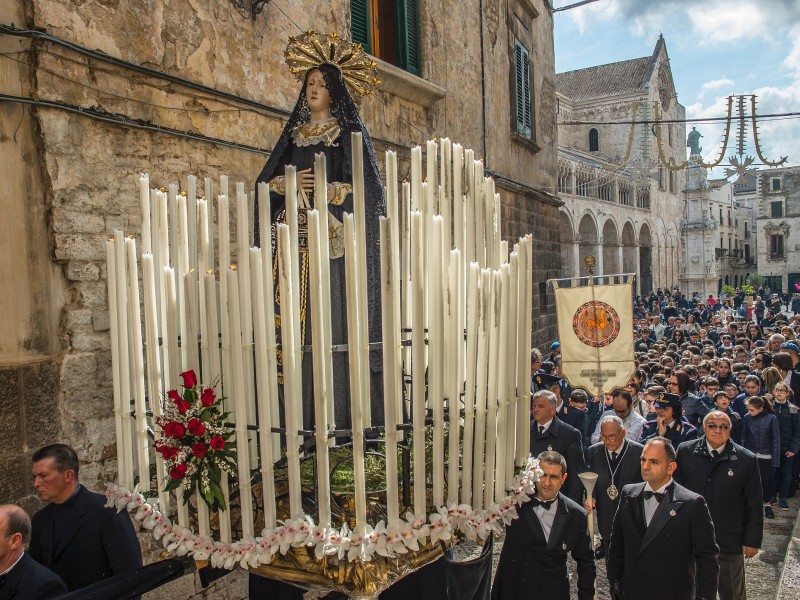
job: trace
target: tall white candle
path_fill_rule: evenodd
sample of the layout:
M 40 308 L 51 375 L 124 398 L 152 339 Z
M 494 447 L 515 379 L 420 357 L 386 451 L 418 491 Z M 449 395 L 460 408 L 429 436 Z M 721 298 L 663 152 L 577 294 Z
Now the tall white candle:
M 131 350 L 133 354 L 133 384 L 135 408 L 135 434 L 134 439 L 139 475 L 139 489 L 147 492 L 150 488 L 150 475 L 149 444 L 147 432 L 145 380 L 139 286 L 135 239 L 128 237 L 125 241 L 127 256 L 128 269 L 129 317 Z
M 293 360 L 297 361 L 297 368 L 300 369 L 303 359 L 302 343 L 300 328 L 300 290 L 299 279 L 300 275 L 299 258 L 298 223 L 298 206 L 296 168 L 292 166 L 286 166 L 284 179 L 285 183 L 285 212 L 288 228 L 291 253 L 291 275 L 293 311 L 298 320 L 298 326 L 296 330 L 291 330 L 294 340 L 294 351 L 296 355 Z M 302 397 L 302 382 L 298 377 L 298 403 L 294 408 L 297 414 L 297 421 L 298 429 L 302 429 L 304 424 Z M 283 343 L 284 365 L 286 362 L 286 344 L 285 339 Z M 284 294 L 281 294 L 281 312 L 285 310 L 283 303 Z
M 197 367 L 189 364 L 189 344 L 193 342 L 189 339 L 187 325 L 187 302 L 185 286 L 185 276 L 188 271 L 188 231 L 186 197 L 180 194 L 176 199 L 177 211 L 177 247 L 176 274 L 177 306 L 179 322 L 180 348 L 180 367 L 181 371 L 191 368 Z
M 295 302 L 293 297 L 291 249 L 289 227 L 281 223 L 278 227 L 278 265 L 280 284 L 283 364 L 286 432 L 286 451 L 289 486 L 290 518 L 298 518 L 302 513 L 299 456 L 300 437 L 299 433 L 298 408 L 301 403 L 301 394 L 300 379 L 302 375 L 296 349 L 294 331 L 300 328 L 299 316 L 294 311 Z
M 189 175 L 187 179 L 187 206 L 188 226 L 188 251 L 189 253 L 188 268 L 198 270 L 198 216 L 197 211 L 198 207 L 197 200 L 197 178 L 193 175 Z
M 169 264 L 174 268 L 179 266 L 178 259 L 178 231 L 179 233 L 177 200 L 178 192 L 178 185 L 173 183 L 168 186 L 167 198 L 168 214 L 168 218 L 170 226 L 169 231 Z
M 468 316 L 466 354 L 465 413 L 463 451 L 463 468 L 461 496 L 461 502 L 468 505 L 472 503 L 473 457 L 475 417 L 476 376 L 478 367 L 477 356 L 478 339 L 480 318 L 480 295 L 479 290 L 480 272 L 478 264 L 474 262 L 470 264 L 468 286 L 468 299 L 467 306 Z
M 220 392 L 221 359 L 220 340 L 218 299 L 218 286 L 213 272 L 209 272 L 204 275 L 204 287 L 206 298 L 206 307 L 209 365 L 208 375 L 206 380 L 208 383 L 217 385 L 217 391 Z
M 255 367 L 258 392 L 259 443 L 264 506 L 265 528 L 273 528 L 276 523 L 276 516 L 273 445 L 271 432 L 274 422 L 272 418 L 271 404 L 278 402 L 277 396 L 271 396 L 274 386 L 269 380 L 267 366 L 269 362 L 268 351 L 268 327 L 273 329 L 272 337 L 274 341 L 274 323 L 266 323 L 265 308 L 268 301 L 264 293 L 264 283 L 262 257 L 262 248 L 250 248 L 250 255 L 252 286 L 255 301 L 253 306 L 255 355 Z
M 384 393 L 384 419 L 386 442 L 387 521 L 390 526 L 396 524 L 399 519 L 399 498 L 397 460 L 397 428 L 401 390 L 402 362 L 400 332 L 399 293 L 399 281 L 397 271 L 399 264 L 397 239 L 390 219 L 380 218 L 381 285 Z
M 509 404 L 509 398 L 507 394 L 507 379 L 510 375 L 513 379 L 515 372 L 515 361 L 516 353 L 510 358 L 508 334 L 510 283 L 510 267 L 507 262 L 501 266 L 500 271 L 502 296 L 499 308 L 500 312 L 499 321 L 499 352 L 497 364 L 498 375 L 497 380 L 498 413 L 497 434 L 498 443 L 496 453 L 495 497 L 499 499 L 505 496 L 506 484 L 506 440 L 510 436 L 507 428 Z
M 479 509 L 484 508 L 483 487 L 485 479 L 484 474 L 486 466 L 485 461 L 487 401 L 487 375 L 490 334 L 490 321 L 491 307 L 490 303 L 492 282 L 491 271 L 484 268 L 481 272 L 480 307 L 480 318 L 478 344 L 478 355 L 476 381 L 476 417 L 473 450 L 474 454 L 473 461 L 474 466 L 473 483 L 473 509 Z
M 133 444 L 130 419 L 131 409 L 130 403 L 131 399 L 129 326 L 127 288 L 127 277 L 124 239 L 121 231 L 117 230 L 114 232 L 115 244 L 115 266 L 118 332 L 120 372 L 120 404 L 119 408 L 122 419 L 122 442 L 124 454 L 124 473 L 120 474 L 120 484 L 132 490 L 134 478 L 134 467 Z
M 111 239 L 106 242 L 107 287 L 109 302 L 109 309 L 112 367 L 112 376 L 114 407 L 115 426 L 118 468 L 118 475 L 121 486 L 126 484 L 122 482 L 127 479 L 127 472 L 126 457 L 123 442 L 123 427 L 121 377 L 122 365 L 118 331 L 120 326 L 118 313 L 120 309 L 117 297 L 117 290 L 115 248 L 115 241 Z
M 226 411 L 233 410 L 232 390 L 228 389 L 229 384 L 226 380 L 226 376 L 232 371 L 231 362 L 231 343 L 228 319 L 224 315 L 228 305 L 228 287 L 226 273 L 231 264 L 230 251 L 230 217 L 228 196 L 223 194 L 218 197 L 217 210 L 219 246 L 219 302 L 221 318 L 219 322 L 221 335 L 221 351 L 222 369 L 220 373 L 221 391 L 225 398 L 223 405 Z M 227 177 L 221 176 L 221 183 L 227 188 Z
M 425 280 L 422 216 L 420 212 L 413 212 L 411 220 L 412 284 L 412 391 L 413 421 L 413 458 L 414 480 L 413 490 L 414 513 L 417 518 L 426 516 L 425 430 L 426 409 L 425 404 L 425 370 L 424 294 L 423 289 Z
M 532 234 L 525 235 L 525 243 L 524 247 L 527 254 L 525 268 L 526 295 L 525 300 L 525 326 L 523 330 L 523 336 L 524 346 L 528 352 L 531 346 L 532 326 L 532 309 L 533 273 L 533 258 L 532 254 L 533 246 Z M 526 436 L 524 440 L 525 446 L 525 455 L 527 456 L 530 452 L 530 437 Z
M 442 283 L 446 275 L 442 270 L 443 220 L 438 214 L 432 218 L 432 245 L 427 254 L 430 264 L 427 271 L 431 279 L 429 314 L 429 341 L 428 345 L 429 355 L 428 380 L 429 398 L 433 413 L 432 478 L 432 499 L 435 508 L 442 506 L 444 498 L 444 409 L 443 382 L 445 369 L 443 347 L 443 325 L 444 315 L 443 310 Z
M 265 299 L 264 303 L 266 330 L 266 367 L 269 397 L 271 400 L 269 405 L 271 418 L 271 422 L 277 427 L 280 423 L 278 402 L 277 345 L 274 308 L 273 259 L 271 237 L 271 217 L 269 189 L 266 183 L 261 182 L 258 189 L 259 199 L 259 222 L 262 253 L 262 274 Z M 280 456 L 280 434 L 276 433 L 271 435 L 273 456 Z
M 426 177 L 430 190 L 431 195 L 434 196 L 434 192 L 438 189 L 438 183 L 437 164 L 438 144 L 433 140 L 428 140 L 426 143 Z
M 499 271 L 493 269 L 490 273 L 492 280 L 488 311 L 490 336 L 489 343 L 489 350 L 487 392 L 486 458 L 485 465 L 484 503 L 488 508 L 494 503 L 496 461 L 497 454 L 496 449 L 501 440 L 498 436 L 498 413 L 500 409 L 497 385 L 499 365 L 498 359 L 499 355 L 500 304 L 502 300 L 501 275 Z
M 160 329 L 162 336 L 162 359 L 164 366 L 163 378 L 164 392 L 173 387 L 172 382 L 178 377 L 178 373 L 170 369 L 171 361 L 170 343 L 168 339 L 167 328 L 168 317 L 167 312 L 167 291 L 165 279 L 165 268 L 170 266 L 170 255 L 169 230 L 170 224 L 168 216 L 168 199 L 166 194 L 159 191 L 158 195 L 159 209 L 159 237 L 159 241 L 155 256 L 156 278 L 157 296 L 159 300 L 159 313 Z
M 153 255 L 145 253 L 142 257 L 142 281 L 144 293 L 144 307 L 147 362 L 147 378 L 149 402 L 153 416 L 157 417 L 162 415 L 161 388 L 160 382 L 162 377 L 159 347 L 158 314 L 157 308 L 154 264 Z M 165 472 L 164 461 L 160 454 L 156 452 L 156 473 L 157 477 L 159 509 L 168 513 L 170 502 L 170 493 L 163 491 L 163 484 Z
M 249 210 L 248 198 L 242 182 L 238 182 L 236 199 L 237 219 L 237 254 L 239 262 L 236 270 L 242 275 L 238 279 L 239 288 L 243 351 L 242 355 L 244 378 L 244 388 L 247 424 L 255 424 L 256 420 L 254 368 L 253 361 L 253 327 L 249 252 Z M 249 436 L 250 462 L 257 461 L 257 445 L 255 436 Z
M 367 269 L 366 256 L 366 226 L 363 161 L 363 152 L 362 133 L 351 133 L 352 151 L 353 198 L 353 208 L 355 244 L 358 274 L 366 278 Z M 371 413 L 369 353 L 369 320 L 367 300 L 367 285 L 359 285 L 357 296 L 359 315 L 363 321 L 359 330 L 358 348 L 361 355 L 361 361 L 364 366 L 360 373 L 362 380 L 362 402 L 364 422 L 365 427 L 371 427 Z M 351 345 L 354 340 L 348 340 Z
M 214 206 L 212 199 L 215 197 L 213 191 L 213 180 L 210 178 L 204 178 L 205 198 L 208 205 L 209 238 L 211 242 L 209 249 L 209 253 L 206 266 L 204 266 L 204 272 L 210 269 L 212 269 L 215 263 L 215 254 L 212 231 L 213 231 L 214 215 Z
M 328 380 L 327 372 L 333 368 L 332 362 L 328 362 L 324 345 L 326 322 L 324 312 L 324 304 L 329 302 L 330 295 L 324 293 L 323 284 L 324 279 L 323 272 L 325 266 L 322 262 L 322 245 L 327 243 L 327 235 L 323 240 L 319 220 L 319 210 L 310 210 L 308 216 L 309 280 L 311 309 L 313 373 L 314 379 L 314 390 L 316 457 L 318 481 L 317 491 L 318 523 L 325 528 L 329 527 L 331 518 L 330 491 L 330 469 L 328 439 L 328 408 L 332 391 L 327 385 Z
M 198 273 L 191 269 L 184 277 L 184 284 L 185 300 L 184 308 L 186 315 L 186 339 L 185 343 L 187 351 L 187 364 L 190 369 L 198 369 L 200 362 L 200 358 L 198 346 L 198 333 L 200 330 L 200 317 L 198 292 Z
M 243 353 L 248 346 L 243 342 L 242 321 L 240 311 L 238 272 L 230 268 L 227 272 L 229 298 L 228 303 L 228 317 L 230 321 L 231 341 L 231 352 L 233 371 L 234 409 L 235 431 L 238 449 L 237 456 L 238 480 L 240 495 L 241 523 L 243 538 L 248 539 L 254 536 L 253 510 L 249 452 L 245 448 L 248 439 L 247 420 L 247 404 L 245 388 L 244 373 Z
M 422 187 L 422 151 L 420 146 L 416 146 L 411 149 L 411 189 L 410 187 L 411 196 L 410 211 L 421 211 L 423 208 Z
M 447 504 L 452 505 L 458 503 L 460 455 L 459 447 L 460 439 L 460 399 L 461 383 L 458 366 L 460 347 L 463 343 L 463 330 L 460 326 L 461 319 L 459 314 L 460 304 L 458 295 L 460 288 L 460 251 L 456 249 L 450 252 L 448 275 L 448 290 L 447 301 L 449 342 L 445 351 L 445 355 L 448 359 L 447 374 L 448 396 L 448 491 Z
M 152 250 L 151 235 L 151 215 L 150 200 L 149 175 L 145 173 L 141 173 L 139 179 L 140 195 L 140 199 L 142 215 L 141 238 L 142 242 L 142 253 L 150 253 Z
M 205 291 L 206 279 L 205 275 L 210 268 L 208 264 L 209 253 L 208 206 L 206 200 L 198 200 L 197 208 L 198 216 L 198 245 L 199 249 L 198 266 L 198 272 L 199 328 L 201 355 L 200 353 L 203 381 L 208 385 L 213 381 L 209 378 L 210 370 L 209 360 L 210 356 L 206 295 Z

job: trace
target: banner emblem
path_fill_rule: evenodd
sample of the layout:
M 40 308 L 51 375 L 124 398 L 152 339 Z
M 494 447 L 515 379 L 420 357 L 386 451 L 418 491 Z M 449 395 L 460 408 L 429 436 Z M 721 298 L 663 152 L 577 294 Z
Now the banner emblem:
M 601 301 L 592 300 L 581 305 L 575 313 L 572 320 L 572 325 L 575 335 L 582 343 L 595 348 L 605 347 L 616 339 L 620 331 L 620 319 L 615 309 L 610 305 Z

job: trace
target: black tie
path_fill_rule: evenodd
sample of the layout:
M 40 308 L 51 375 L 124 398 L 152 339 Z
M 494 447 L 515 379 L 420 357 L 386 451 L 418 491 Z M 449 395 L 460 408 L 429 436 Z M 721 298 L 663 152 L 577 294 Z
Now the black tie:
M 715 460 L 720 456 L 720 452 L 717 450 L 712 450 L 711 454 L 713 459 Z
M 663 499 L 665 495 L 665 492 L 655 492 L 647 490 L 643 493 L 645 501 L 655 497 L 659 504 Z
M 0 589 L 2 589 L 3 588 L 6 581 L 6 577 L 7 576 L 4 575 L 0 576 Z
M 615 462 L 617 458 L 617 454 L 616 451 L 612 451 L 614 452 L 611 452 L 611 461 L 614 462 Z
M 549 501 L 544 501 L 534 497 L 532 501 L 534 507 L 541 506 L 545 511 L 549 511 L 551 507 L 556 500 L 557 499 L 553 499 Z
M 545 431 L 545 427 L 541 425 L 539 425 L 538 430 L 539 430 L 539 434 L 542 435 Z

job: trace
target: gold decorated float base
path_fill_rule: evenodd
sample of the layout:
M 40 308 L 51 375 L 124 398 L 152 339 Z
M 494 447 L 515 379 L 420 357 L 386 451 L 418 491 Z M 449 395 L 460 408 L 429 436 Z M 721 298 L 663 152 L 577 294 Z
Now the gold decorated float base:
M 341 592 L 352 598 L 377 598 L 380 593 L 407 575 L 442 556 L 445 549 L 450 547 L 452 541 L 423 545 L 419 551 L 397 557 L 387 558 L 375 554 L 368 563 L 357 560 L 340 559 L 336 556 L 331 556 L 318 560 L 313 553 L 313 548 L 293 548 L 285 555 L 276 555 L 271 564 L 249 569 L 252 573 L 290 583 L 309 590 L 324 590 Z

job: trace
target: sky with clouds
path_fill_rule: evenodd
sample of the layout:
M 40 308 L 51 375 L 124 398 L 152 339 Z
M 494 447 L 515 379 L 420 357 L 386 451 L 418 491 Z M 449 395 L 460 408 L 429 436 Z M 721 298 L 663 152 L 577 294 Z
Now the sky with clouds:
M 554 14 L 556 71 L 561 72 L 651 55 L 660 34 L 664 35 L 679 102 L 684 105 L 688 119 L 722 117 L 727 114 L 727 97 L 731 94 L 756 94 L 758 115 L 800 112 L 800 0 L 599 0 L 589 4 Z M 787 166 L 800 166 L 800 116 L 790 118 L 759 121 L 759 141 L 765 159 L 776 160 L 781 156 L 788 156 Z M 708 162 L 715 160 L 721 148 L 724 127 L 718 124 L 698 123 L 697 128 L 702 134 L 703 158 Z M 746 155 L 756 156 L 752 133 L 748 122 Z M 736 154 L 734 130 L 725 156 Z M 577 0 L 557 0 L 552 4 L 557 8 L 574 4 Z M 716 169 L 713 175 L 723 175 Z

